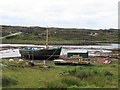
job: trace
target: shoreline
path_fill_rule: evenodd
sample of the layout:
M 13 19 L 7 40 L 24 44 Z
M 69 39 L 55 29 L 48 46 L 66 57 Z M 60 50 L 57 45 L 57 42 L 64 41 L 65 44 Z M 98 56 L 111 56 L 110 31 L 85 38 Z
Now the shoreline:
M 43 44 L 37 45 L 39 44 L 27 44 L 13 43 L 15 44 L 11 43 L 7 43 L 9 44 L 3 43 L 1 44 L 0 45 L 0 50 L 4 49 L 5 48 L 10 48 L 8 49 L 15 48 L 28 47 L 45 47 L 45 45 Z M 71 46 L 69 47 L 74 46 L 88 46 L 86 45 L 91 46 L 106 46 L 114 44 L 118 44 L 117 47 L 119 48 L 119 43 L 110 43 L 106 42 L 108 43 L 101 43 L 89 44 L 91 43 L 87 44 L 89 43 L 85 44 L 86 43 L 82 44 L 84 43 L 78 44 L 49 44 L 50 48 L 51 46 L 55 47 L 54 46 L 56 47 L 63 46 Z
M 102 42 L 98 41 L 94 41 L 92 42 L 87 42 L 73 43 L 49 43 L 49 45 L 94 45 L 107 44 L 120 44 L 120 42 L 108 42 L 110 41 L 106 42 L 100 41 Z M 38 45 L 40 44 L 28 43 L 0 43 L 3 44 L 29 44 L 34 45 Z M 44 44 L 40 43 L 42 44 L 39 45 L 46 45 Z

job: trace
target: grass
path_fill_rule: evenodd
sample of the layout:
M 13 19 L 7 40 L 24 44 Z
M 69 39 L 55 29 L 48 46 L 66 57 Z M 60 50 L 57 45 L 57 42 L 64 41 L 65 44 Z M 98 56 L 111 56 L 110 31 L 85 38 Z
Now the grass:
M 34 40 L 30 39 L 26 40 L 16 39 L 4 39 L 3 38 L 2 43 L 7 43 L 5 44 L 10 43 L 17 44 L 15 43 L 22 44 L 40 44 L 45 45 L 46 41 L 45 43 L 45 40 Z M 51 44 L 55 44 L 53 45 L 60 44 L 80 44 L 80 41 L 78 40 L 49 40 L 49 42 L 47 43 Z
M 118 87 L 118 65 L 117 63 L 113 63 L 108 65 L 101 65 L 83 66 L 56 66 L 53 64 L 50 65 L 50 68 L 41 68 L 38 66 L 32 66 L 34 67 L 26 66 L 22 67 L 16 64 L 14 65 L 5 61 L 3 63 L 3 88 L 114 88 Z
M 75 32 L 73 31 L 75 30 L 69 31 L 62 31 L 60 32 L 59 30 L 55 32 L 58 32 L 56 33 L 52 32 L 54 31 L 49 31 L 49 44 L 79 44 L 84 41 L 87 43 L 89 40 L 89 42 L 92 41 L 96 41 L 100 42 L 98 41 L 102 42 L 100 41 L 107 42 L 118 42 L 118 36 L 117 38 L 116 32 L 114 32 L 115 34 L 113 35 L 112 36 L 110 32 L 99 31 L 99 35 L 95 36 L 92 36 L 87 33 L 89 32 L 83 31 L 79 31 L 79 30 Z M 34 33 L 30 32 L 32 33 L 25 33 L 25 32 L 21 34 L 14 37 L 3 39 L 2 38 L 2 43 L 16 43 L 27 44 L 25 43 L 30 44 L 45 44 L 45 39 L 46 41 L 45 37 L 46 39 L 45 35 L 37 35 L 42 33 L 42 32 L 40 33 L 36 32 L 33 30 Z M 8 34 L 8 31 L 7 32 Z M 38 34 L 35 34 L 36 33 Z

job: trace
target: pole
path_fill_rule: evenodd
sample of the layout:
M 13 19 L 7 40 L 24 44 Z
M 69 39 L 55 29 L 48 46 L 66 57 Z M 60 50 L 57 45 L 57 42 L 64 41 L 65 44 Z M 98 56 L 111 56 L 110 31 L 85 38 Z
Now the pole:
M 48 29 L 47 27 L 46 34 L 46 48 L 48 48 Z

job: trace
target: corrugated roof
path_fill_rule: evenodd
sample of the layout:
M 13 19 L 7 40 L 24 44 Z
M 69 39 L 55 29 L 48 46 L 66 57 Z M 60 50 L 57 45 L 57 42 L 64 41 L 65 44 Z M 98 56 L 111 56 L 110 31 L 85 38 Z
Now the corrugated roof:
M 71 50 L 67 51 L 67 53 L 87 53 L 89 51 L 85 50 Z

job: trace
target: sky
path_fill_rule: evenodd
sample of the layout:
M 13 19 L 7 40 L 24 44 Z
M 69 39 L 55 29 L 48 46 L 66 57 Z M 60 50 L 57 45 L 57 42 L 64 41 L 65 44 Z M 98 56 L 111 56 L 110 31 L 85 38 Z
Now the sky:
M 73 28 L 84 28 L 97 29 L 101 29 L 118 28 L 118 1 L 120 0 L 0 0 L 0 25 L 5 25 L 24 26 L 36 26 L 47 27 L 45 26 L 52 27 Z

